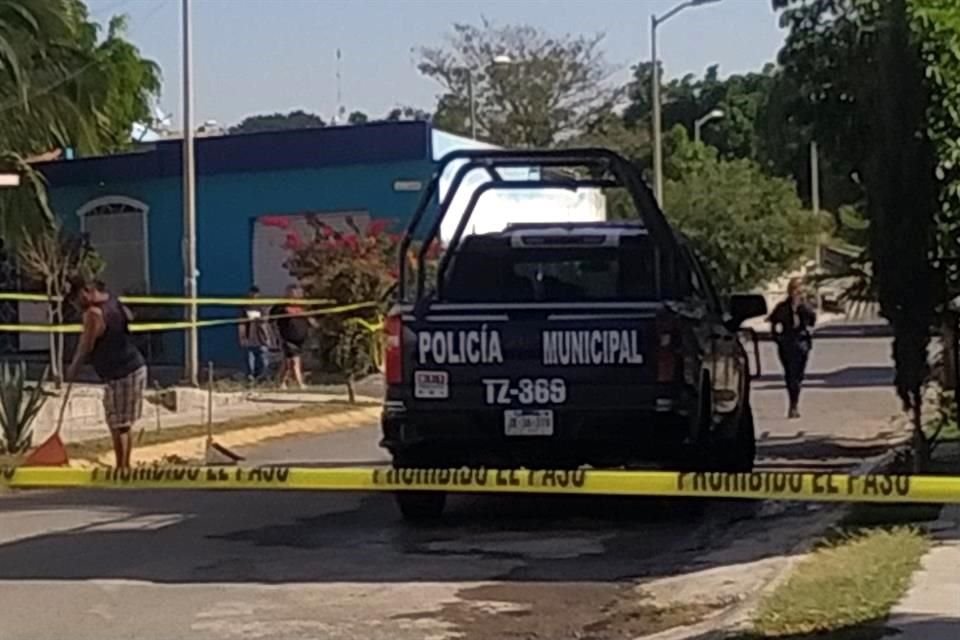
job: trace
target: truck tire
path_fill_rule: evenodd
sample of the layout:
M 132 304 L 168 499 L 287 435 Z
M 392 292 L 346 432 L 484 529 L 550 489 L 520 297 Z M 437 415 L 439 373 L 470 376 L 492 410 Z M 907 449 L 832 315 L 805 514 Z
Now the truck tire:
M 420 524 L 430 523 L 439 520 L 443 513 L 446 501 L 446 492 L 438 491 L 399 491 L 394 494 L 396 503 L 404 520 L 411 523 Z M 413 452 L 398 452 L 394 454 L 393 466 L 398 469 L 409 468 L 430 468 L 434 466 L 427 456 L 418 455 Z
M 411 523 L 420 524 L 434 522 L 440 519 L 444 511 L 446 499 L 446 492 L 399 491 L 395 493 L 395 500 L 404 520 Z
M 751 405 L 747 404 L 742 411 L 734 438 L 724 443 L 721 449 L 722 453 L 722 470 L 733 473 L 748 473 L 753 471 L 756 455 L 756 443 L 754 419 Z

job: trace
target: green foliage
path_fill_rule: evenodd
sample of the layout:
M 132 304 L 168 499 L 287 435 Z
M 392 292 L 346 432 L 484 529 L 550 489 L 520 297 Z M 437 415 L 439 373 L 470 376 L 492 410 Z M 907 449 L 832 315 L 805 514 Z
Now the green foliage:
M 0 4 L 0 170 L 18 170 L 27 177 L 22 187 L 0 191 L 0 233 L 15 246 L 24 233 L 31 233 L 51 223 L 52 215 L 43 195 L 45 188 L 40 179 L 26 167 L 26 159 L 55 149 L 71 147 L 82 153 L 95 153 L 130 147 L 130 132 L 133 124 L 149 116 L 151 103 L 160 90 L 160 71 L 154 63 L 143 59 L 137 49 L 123 38 L 124 19 L 111 19 L 106 38 L 99 40 L 100 25 L 90 19 L 85 5 L 79 0 L 3 0 Z
M 817 140 L 831 157 L 849 166 L 860 178 L 866 194 L 866 214 L 869 221 L 869 253 L 882 313 L 893 323 L 895 335 L 896 386 L 906 409 L 912 409 L 919 426 L 920 392 L 927 375 L 927 343 L 939 292 L 930 262 L 934 216 L 942 206 L 941 186 L 934 179 L 939 162 L 936 136 L 927 129 L 931 109 L 937 108 L 939 91 L 929 79 L 942 73 L 930 64 L 935 57 L 910 10 L 916 6 L 932 7 L 935 3 L 863 0 L 773 0 L 774 8 L 782 11 L 780 23 L 791 30 L 780 56 L 784 71 L 810 100 L 806 116 Z
M 308 297 L 334 300 L 336 305 L 343 305 L 382 300 L 395 281 L 394 275 L 398 236 L 386 233 L 386 224 L 382 221 L 371 222 L 365 230 L 358 227 L 352 220 L 348 220 L 349 233 L 341 233 L 317 219 L 312 219 L 313 235 L 309 240 L 291 236 L 288 243 L 291 253 L 287 266 L 290 273 L 302 283 Z M 372 334 L 343 314 L 318 316 L 317 343 L 321 360 L 332 365 L 350 382 L 375 370 L 371 349 Z
M 688 236 L 714 277 L 717 288 L 724 293 L 750 290 L 782 274 L 813 248 L 818 225 L 812 214 L 804 210 L 791 181 L 766 175 L 756 163 L 746 159 L 720 160 L 716 151 L 701 145 L 687 143 L 681 145 L 671 154 L 669 166 L 665 168 L 665 212 L 669 220 Z M 671 132 L 673 138 L 684 135 L 682 130 Z
M 926 82 L 930 95 L 926 117 L 927 133 L 936 149 L 937 161 L 936 174 L 939 184 L 939 207 L 935 213 L 936 231 L 935 257 L 945 273 L 947 289 L 945 296 L 951 298 L 960 293 L 960 112 L 957 107 L 960 103 L 960 6 L 950 0 L 912 0 L 911 5 L 914 31 L 919 38 Z
M 285 114 L 279 113 L 250 116 L 228 130 L 230 134 L 240 134 L 297 129 L 322 128 L 327 124 L 320 116 L 300 110 L 296 110 Z
M 384 120 L 393 122 L 398 121 L 412 120 L 419 121 L 427 121 L 431 119 L 431 115 L 424 110 L 408 106 L 394 108 L 385 116 Z
M 139 49 L 124 38 L 127 25 L 126 17 L 118 16 L 110 19 L 106 37 L 94 50 L 100 66 L 108 73 L 110 81 L 101 108 L 103 115 L 103 148 L 107 151 L 121 151 L 131 147 L 131 130 L 134 124 L 148 122 L 152 119 L 151 105 L 161 90 L 161 74 L 159 66 L 155 62 L 142 58 Z
M 419 71 L 440 84 L 444 92 L 437 105 L 434 122 L 439 128 L 461 134 L 470 134 L 470 103 L 469 98 L 471 79 L 475 98 L 478 136 L 501 146 L 542 148 L 554 145 L 565 137 L 584 131 L 589 124 L 618 104 L 625 90 L 607 83 L 610 72 L 600 49 L 602 35 L 552 37 L 531 26 L 498 26 L 484 20 L 480 25 L 456 24 L 446 46 L 422 49 Z
M 366 113 L 359 111 L 354 111 L 349 114 L 347 121 L 350 124 L 362 124 L 368 122 L 369 118 Z
M 27 383 L 26 365 L 22 362 L 15 365 L 5 361 L 0 369 L 0 428 L 2 428 L 2 439 L 0 439 L 0 453 L 18 454 L 27 450 L 32 444 L 32 424 L 48 398 L 42 389 L 47 377 L 47 370 L 44 371 L 39 382 L 32 386 Z

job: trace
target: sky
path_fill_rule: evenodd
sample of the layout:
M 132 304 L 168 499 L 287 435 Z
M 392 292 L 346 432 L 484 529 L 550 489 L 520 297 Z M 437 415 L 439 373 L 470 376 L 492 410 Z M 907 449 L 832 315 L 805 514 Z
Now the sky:
M 554 35 L 603 33 L 606 61 L 620 71 L 614 78 L 626 80 L 631 65 L 650 58 L 650 14 L 662 15 L 681 0 L 192 0 L 194 124 L 212 120 L 231 126 L 249 115 L 304 109 L 330 120 L 338 110 L 336 50 L 340 48 L 341 102 L 347 113 L 358 109 L 378 118 L 400 104 L 432 109 L 440 88 L 416 71 L 418 47 L 442 45 L 455 22 L 479 23 L 483 17 L 498 24 L 528 24 Z M 702 73 L 710 64 L 719 63 L 721 75 L 756 70 L 775 58 L 784 38 L 769 0 L 723 0 L 682 11 L 658 28 L 658 53 L 668 77 Z M 181 113 L 181 0 L 86 0 L 93 17 L 104 23 L 114 14 L 128 15 L 128 35 L 144 56 L 160 63 L 164 81 L 160 105 L 178 127 Z

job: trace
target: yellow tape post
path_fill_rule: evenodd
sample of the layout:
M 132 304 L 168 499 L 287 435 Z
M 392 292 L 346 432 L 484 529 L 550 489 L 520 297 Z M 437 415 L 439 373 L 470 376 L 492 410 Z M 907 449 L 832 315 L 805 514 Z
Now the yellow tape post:
M 184 330 L 193 327 L 204 328 L 233 325 L 250 322 L 248 318 L 243 317 L 218 319 L 200 320 L 195 323 L 180 321 L 148 323 L 135 323 L 130 325 L 130 331 L 135 333 Z M 80 333 L 83 325 L 77 324 L 51 325 L 42 324 L 0 324 L 0 332 L 39 333 Z M 345 313 L 373 308 L 378 304 L 374 302 L 364 302 L 302 312 L 300 315 L 307 317 Z M 282 315 L 265 316 L 260 319 L 269 321 L 292 316 L 290 313 Z
M 202 297 L 194 298 L 171 296 L 119 296 L 119 301 L 125 304 L 134 305 L 159 305 L 182 306 L 194 303 L 205 306 L 261 306 L 291 304 L 296 304 L 304 306 L 315 306 L 329 304 L 335 301 L 328 299 L 269 298 L 217 297 Z M 0 301 L 35 302 L 40 304 L 57 300 L 44 294 L 9 292 L 0 292 Z
M 701 473 L 576 470 L 418 469 L 369 468 L 231 467 L 162 467 L 158 466 L 119 470 L 108 468 L 83 469 L 28 467 L 0 467 L 0 486 L 15 488 L 102 488 L 207 490 L 409 491 L 441 491 L 459 493 L 553 494 L 796 500 L 805 501 L 903 503 L 960 503 L 960 477 L 888 475 L 852 475 L 806 472 Z

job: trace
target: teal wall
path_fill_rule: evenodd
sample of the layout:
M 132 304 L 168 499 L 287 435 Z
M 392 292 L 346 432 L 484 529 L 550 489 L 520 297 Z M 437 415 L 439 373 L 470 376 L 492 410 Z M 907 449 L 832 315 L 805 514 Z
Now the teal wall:
M 434 164 L 425 160 L 262 172 L 226 173 L 200 176 L 197 187 L 197 239 L 200 295 L 243 295 L 251 283 L 253 220 L 262 215 L 294 215 L 310 211 L 367 210 L 372 218 L 396 219 L 401 230 L 417 204 L 419 192 L 394 192 L 393 183 L 397 179 L 428 181 Z M 148 236 L 151 293 L 177 295 L 183 292 L 181 181 L 177 178 L 106 180 L 97 184 L 52 187 L 50 195 L 53 208 L 69 228 L 79 229 L 78 209 L 91 200 L 106 196 L 127 196 L 149 205 Z M 201 330 L 201 358 L 223 365 L 240 365 L 234 327 Z M 167 335 L 154 346 L 154 358 L 173 363 L 181 360 L 183 337 L 180 333 Z M 219 317 L 234 314 L 230 308 L 207 308 L 202 310 L 202 317 Z

